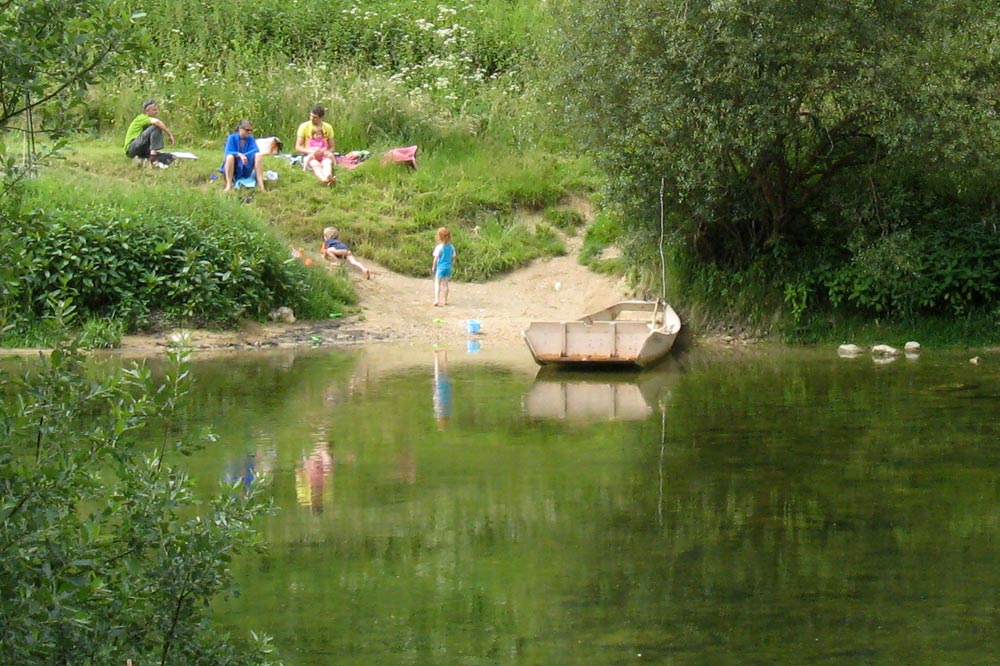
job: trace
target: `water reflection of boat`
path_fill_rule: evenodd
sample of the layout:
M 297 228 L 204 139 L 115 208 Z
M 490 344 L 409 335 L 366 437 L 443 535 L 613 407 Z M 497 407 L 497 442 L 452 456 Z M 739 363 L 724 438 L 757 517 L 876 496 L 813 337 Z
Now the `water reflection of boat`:
M 621 372 L 561 372 L 557 369 L 541 368 L 534 383 L 522 400 L 524 412 L 530 417 L 544 419 L 591 421 L 604 420 L 643 420 L 649 417 L 667 397 L 667 384 L 677 371 L 668 366 L 658 366 L 656 370 L 638 374 Z
M 574 321 L 534 321 L 522 333 L 535 361 L 540 365 L 554 364 L 587 366 L 598 365 L 613 365 L 645 367 L 657 362 L 669 352 L 681 328 L 680 319 L 671 306 L 663 301 L 623 301 Z

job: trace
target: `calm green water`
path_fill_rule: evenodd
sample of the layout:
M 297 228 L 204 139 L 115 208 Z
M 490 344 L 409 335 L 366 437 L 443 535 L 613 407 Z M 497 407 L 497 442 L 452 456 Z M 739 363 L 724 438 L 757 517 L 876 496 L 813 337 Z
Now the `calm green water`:
M 692 352 L 644 375 L 536 375 L 521 349 L 502 359 L 458 349 L 435 353 L 377 348 L 365 353 L 335 352 L 234 356 L 198 362 L 191 422 L 213 422 L 222 442 L 191 463 L 206 490 L 223 478 L 267 472 L 281 511 L 263 524 L 271 546 L 268 556 L 242 561 L 238 574 L 243 595 L 219 606 L 219 619 L 238 636 L 252 628 L 273 634 L 289 666 L 428 664 L 994 664 L 1000 654 L 1000 358 L 970 366 L 967 354 L 936 354 L 879 365 L 867 357 L 847 361 L 824 351 Z

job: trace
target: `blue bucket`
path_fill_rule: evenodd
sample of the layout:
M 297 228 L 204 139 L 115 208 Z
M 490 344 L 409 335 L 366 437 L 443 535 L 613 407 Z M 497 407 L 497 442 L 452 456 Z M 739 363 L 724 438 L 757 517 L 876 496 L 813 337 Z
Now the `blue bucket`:
M 473 319 L 467 320 L 467 333 L 474 335 L 480 333 L 480 321 Z
M 472 354 L 480 352 L 480 344 L 479 340 L 469 339 L 467 342 L 467 353 Z

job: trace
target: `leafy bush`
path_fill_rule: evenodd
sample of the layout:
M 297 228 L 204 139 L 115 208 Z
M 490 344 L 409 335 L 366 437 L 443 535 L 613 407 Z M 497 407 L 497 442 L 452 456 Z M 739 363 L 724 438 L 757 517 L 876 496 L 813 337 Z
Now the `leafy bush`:
M 327 271 L 325 266 L 314 266 L 306 269 L 300 286 L 304 291 L 303 296 L 293 308 L 298 319 L 317 320 L 327 318 L 333 313 L 343 313 L 346 306 L 357 304 L 357 296 L 351 280 L 346 271 L 332 272 Z
M 204 507 L 195 499 L 190 479 L 171 462 L 213 439 L 211 433 L 178 433 L 170 425 L 191 381 L 186 351 L 173 351 L 171 367 L 162 383 L 155 383 L 148 368 L 136 365 L 94 379 L 74 346 L 58 346 L 48 358 L 36 361 L 18 376 L 7 370 L 0 375 L 0 523 L 0 637 L 6 664 L 164 664 L 224 664 L 246 666 L 273 664 L 267 638 L 253 637 L 251 647 L 240 647 L 212 627 L 208 618 L 209 602 L 232 584 L 230 565 L 237 554 L 261 547 L 253 519 L 272 510 L 259 482 L 243 489 L 227 488 Z M 163 448 L 145 452 L 136 446 L 141 430 L 162 429 Z
M 83 323 L 80 333 L 80 343 L 82 347 L 89 349 L 112 349 L 118 347 L 127 329 L 127 325 L 124 320 L 117 318 L 92 318 Z
M 59 179 L 40 183 L 26 202 L 26 211 L 16 225 L 11 220 L 0 232 L 0 242 L 9 261 L 2 269 L 5 288 L 0 299 L 0 314 L 21 329 L 54 314 L 55 304 L 74 307 L 80 320 L 118 321 L 134 329 L 160 323 L 208 326 L 231 324 L 243 317 L 263 321 L 274 308 L 288 305 L 303 318 L 319 318 L 356 300 L 347 282 L 327 278 L 324 272 L 301 265 L 266 226 L 244 208 L 195 193 L 174 194 L 166 190 L 131 192 L 112 187 L 91 193 L 86 201 L 78 194 L 61 194 Z M 116 337 L 110 324 L 99 336 L 94 324 L 89 324 L 90 337 L 104 345 Z
M 963 316 L 977 309 L 993 305 L 1000 290 L 1000 237 L 986 224 L 948 229 L 901 230 L 868 240 L 858 240 L 852 248 L 852 259 L 837 268 L 820 271 L 817 279 L 821 291 L 832 306 L 848 305 L 865 314 L 901 318 L 933 313 Z

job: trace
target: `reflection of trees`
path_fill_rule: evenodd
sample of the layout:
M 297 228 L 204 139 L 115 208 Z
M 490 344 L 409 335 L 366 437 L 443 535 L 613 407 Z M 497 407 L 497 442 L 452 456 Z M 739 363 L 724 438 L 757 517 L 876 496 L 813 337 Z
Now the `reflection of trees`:
M 964 415 L 955 427 L 929 415 L 941 401 L 915 393 L 912 374 L 872 374 L 870 366 L 832 369 L 796 364 L 774 367 L 755 365 L 739 376 L 730 365 L 686 381 L 674 393 L 662 463 L 652 422 L 636 441 L 636 473 L 607 498 L 607 488 L 595 487 L 583 501 L 595 522 L 593 556 L 578 572 L 586 582 L 569 606 L 568 622 L 595 641 L 642 644 L 644 655 L 703 661 L 739 655 L 739 663 L 784 663 L 851 655 L 860 660 L 897 658 L 909 654 L 953 650 L 932 637 L 949 633 L 969 613 L 973 624 L 995 615 L 997 575 L 993 570 L 998 529 L 995 482 L 980 475 L 974 458 L 941 474 L 940 460 L 986 444 L 977 418 Z M 662 498 L 655 492 L 661 472 L 665 482 Z
M 352 374 L 359 362 L 359 354 L 349 352 L 327 352 L 320 357 L 298 352 L 268 352 L 256 351 L 248 354 L 231 353 L 223 357 L 204 360 L 195 365 L 194 370 L 198 398 L 185 411 L 184 418 L 187 423 L 203 423 L 211 421 L 216 428 L 241 429 L 270 416 L 265 423 L 274 442 L 280 442 L 296 438 L 289 435 L 330 407 L 330 389 L 346 390 L 351 386 Z
M 994 572 L 999 521 L 993 469 L 970 456 L 987 455 L 983 443 L 997 428 L 988 400 L 943 403 L 940 396 L 914 390 L 924 382 L 920 367 L 881 368 L 770 357 L 692 366 L 672 385 L 664 420 L 570 425 L 524 419 L 520 399 L 531 382 L 493 368 L 452 367 L 463 394 L 448 432 L 437 432 L 428 407 L 427 369 L 385 378 L 360 400 L 345 401 L 325 418 L 352 426 L 336 434 L 336 449 L 357 452 L 357 463 L 337 477 L 337 521 L 314 521 L 296 533 L 281 514 L 267 527 L 277 565 L 253 584 L 269 588 L 260 597 L 280 600 L 280 617 L 266 625 L 324 651 L 369 656 L 371 661 L 430 663 L 443 652 L 525 663 L 622 663 L 639 653 L 659 663 L 802 663 L 823 658 L 834 663 L 975 663 L 988 653 L 938 640 L 949 626 L 962 642 L 976 631 L 991 645 L 1000 645 L 1000 636 L 991 623 L 1000 574 Z M 399 455 L 420 458 L 417 483 L 400 483 Z

